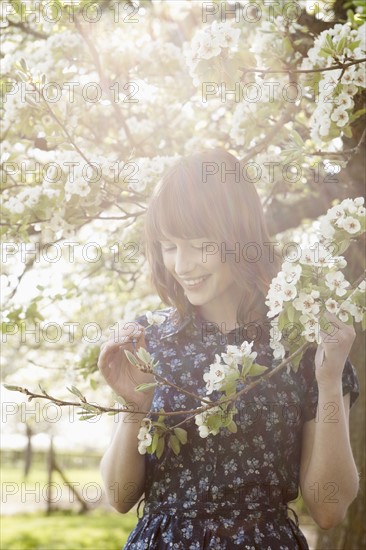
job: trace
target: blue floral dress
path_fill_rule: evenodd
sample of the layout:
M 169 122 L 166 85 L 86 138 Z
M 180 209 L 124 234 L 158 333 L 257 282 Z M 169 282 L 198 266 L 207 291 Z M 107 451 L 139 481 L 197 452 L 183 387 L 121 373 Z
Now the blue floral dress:
M 275 375 L 267 382 L 262 382 L 235 402 L 238 412 L 234 417 L 238 430 L 234 433 L 222 427 L 219 434 L 201 438 L 194 418 L 182 427 L 188 431 L 188 443 L 181 446 L 178 457 L 166 444 L 160 460 L 155 455 L 145 454 L 146 470 L 145 494 L 138 507 L 144 502 L 144 511 L 136 526 L 129 536 L 123 550 L 232 550 L 236 549 L 259 550 L 291 550 L 308 548 L 306 540 L 299 528 L 296 514 L 291 518 L 288 514 L 288 503 L 298 497 L 302 426 L 304 422 L 315 418 L 317 409 L 317 385 L 314 373 L 314 349 L 310 348 L 303 356 L 297 372 L 286 368 Z M 163 324 L 149 326 L 144 315 L 135 320 L 145 327 L 146 348 L 159 363 L 157 369 L 159 375 L 203 398 L 207 396 L 203 375 L 214 361 L 215 355 L 225 352 L 228 344 L 240 345 L 243 340 L 251 340 L 245 332 L 245 327 L 239 327 L 227 334 L 222 334 L 214 323 L 203 321 L 194 310 L 181 322 L 175 308 L 166 308 L 156 312 L 166 318 Z M 169 386 L 158 385 L 155 389 L 151 411 L 168 411 L 193 409 L 201 406 L 200 401 Z M 258 352 L 256 361 L 271 369 L 279 363 L 274 359 L 267 339 L 258 337 L 254 342 L 253 350 Z M 343 394 L 350 392 L 352 406 L 358 394 L 358 379 L 352 364 L 347 360 L 343 374 Z M 184 416 L 166 417 L 166 424 L 173 425 L 183 420 Z M 221 392 L 215 391 L 209 396 L 213 401 L 222 396 Z M 335 489 L 331 487 L 329 496 L 335 497 Z M 330 408 L 328 421 L 335 412 Z

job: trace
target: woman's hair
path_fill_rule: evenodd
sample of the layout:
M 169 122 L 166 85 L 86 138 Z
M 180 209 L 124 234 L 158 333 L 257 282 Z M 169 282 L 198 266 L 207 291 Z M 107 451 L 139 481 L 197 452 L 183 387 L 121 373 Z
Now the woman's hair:
M 206 236 L 216 242 L 222 261 L 228 261 L 236 281 L 243 293 L 237 311 L 237 322 L 242 325 L 250 321 L 254 311 L 263 311 L 264 302 L 271 280 L 279 270 L 279 261 L 277 255 L 270 257 L 270 252 L 273 254 L 260 200 L 253 183 L 243 177 L 242 166 L 234 156 L 222 149 L 213 149 L 182 158 L 165 174 L 152 193 L 145 219 L 145 252 L 151 268 L 151 279 L 162 301 L 166 304 L 175 306 L 182 319 L 191 307 L 182 288 L 165 268 L 159 240 L 166 240 L 168 235 L 181 239 L 198 239 Z M 241 261 L 237 261 L 237 254 L 228 252 L 239 249 Z

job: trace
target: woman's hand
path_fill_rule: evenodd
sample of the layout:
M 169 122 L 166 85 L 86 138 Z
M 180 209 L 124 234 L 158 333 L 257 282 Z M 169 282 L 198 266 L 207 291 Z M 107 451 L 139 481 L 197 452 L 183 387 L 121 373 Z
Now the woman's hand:
M 327 332 L 320 330 L 323 342 L 318 345 L 315 357 L 315 371 L 318 384 L 326 384 L 339 383 L 342 377 L 343 369 L 356 335 L 353 325 L 348 325 L 344 323 L 335 315 L 327 311 L 323 315 L 328 319 L 329 324 L 326 328 Z
M 103 376 L 108 384 L 116 393 L 124 398 L 126 402 L 136 404 L 138 408 L 142 409 L 151 403 L 154 391 L 150 390 L 141 392 L 135 392 L 134 388 L 138 385 L 144 383 L 154 382 L 155 378 L 152 374 L 144 373 L 130 363 L 125 355 L 124 350 L 128 350 L 133 352 L 141 347 L 147 348 L 144 335 L 144 327 L 136 323 L 119 322 L 118 325 L 118 334 L 113 334 L 108 341 L 102 344 L 98 361 L 98 366 Z M 136 349 L 132 344 L 136 343 Z

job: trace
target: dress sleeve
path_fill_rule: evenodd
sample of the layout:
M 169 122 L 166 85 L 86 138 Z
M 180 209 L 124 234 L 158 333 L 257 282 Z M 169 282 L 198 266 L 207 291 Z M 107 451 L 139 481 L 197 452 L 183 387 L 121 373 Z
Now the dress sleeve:
M 312 349 L 306 351 L 299 365 L 299 372 L 303 378 L 301 382 L 304 386 L 305 391 L 303 395 L 303 406 L 302 408 L 304 421 L 308 421 L 313 419 L 316 417 L 316 413 L 318 401 L 318 389 L 315 374 L 315 354 L 316 350 L 312 348 Z M 356 370 L 348 358 L 346 359 L 342 376 L 342 380 L 343 396 L 350 392 L 350 407 L 352 407 L 359 394 L 359 382 Z

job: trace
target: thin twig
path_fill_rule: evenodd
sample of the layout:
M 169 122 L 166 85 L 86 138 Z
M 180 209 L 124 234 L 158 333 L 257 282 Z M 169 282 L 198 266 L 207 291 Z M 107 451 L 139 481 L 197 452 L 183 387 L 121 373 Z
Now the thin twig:
M 316 69 L 285 69 L 281 70 L 269 69 L 248 69 L 244 67 L 240 67 L 239 70 L 246 74 L 249 73 L 256 73 L 271 74 L 275 73 L 280 74 L 305 74 L 322 72 L 335 70 L 338 69 L 345 69 L 351 66 L 365 62 L 366 62 L 366 58 L 362 58 L 348 63 L 342 63 L 340 62 L 337 64 L 329 67 Z

